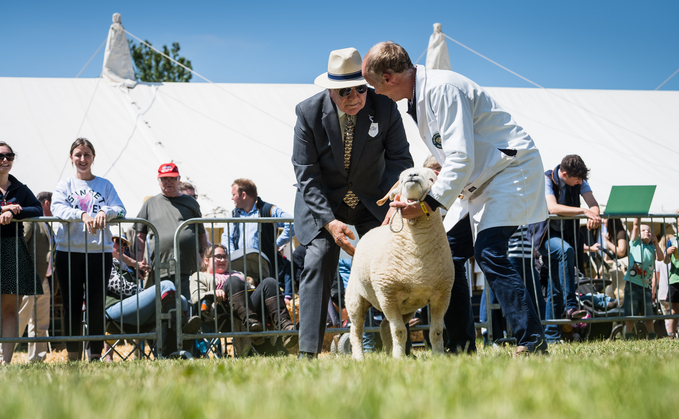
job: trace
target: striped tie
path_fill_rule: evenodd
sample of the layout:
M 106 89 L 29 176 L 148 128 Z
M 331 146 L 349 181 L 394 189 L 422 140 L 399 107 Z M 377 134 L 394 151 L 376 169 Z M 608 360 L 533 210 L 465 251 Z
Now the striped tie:
M 344 166 L 345 170 L 349 171 L 353 141 L 355 125 L 350 115 L 346 115 L 345 135 L 344 148 Z M 359 201 L 358 197 L 353 193 L 350 189 L 345 196 L 343 200 L 350 208 L 354 209 L 357 205 Z

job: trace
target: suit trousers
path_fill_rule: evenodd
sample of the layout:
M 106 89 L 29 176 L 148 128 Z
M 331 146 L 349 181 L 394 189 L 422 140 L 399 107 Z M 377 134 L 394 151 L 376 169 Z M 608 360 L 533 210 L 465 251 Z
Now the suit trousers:
M 326 229 L 322 228 L 317 235 L 308 245 L 299 289 L 300 302 L 299 350 L 303 352 L 314 353 L 321 353 L 327 318 L 327 310 L 333 279 L 337 273 L 340 248 Z M 349 225 L 354 225 L 360 238 L 371 229 L 381 225 L 382 221 L 377 219 L 361 202 L 353 210 L 343 202 L 335 213 L 336 219 Z
M 469 217 L 468 215 L 454 226 L 447 234 L 455 270 L 455 279 L 451 293 L 449 306 L 444 316 L 444 322 L 449 340 L 444 342 L 446 350 L 451 353 L 466 352 L 476 352 L 474 318 L 471 302 L 469 284 L 466 274 L 465 264 L 474 254 L 474 245 Z

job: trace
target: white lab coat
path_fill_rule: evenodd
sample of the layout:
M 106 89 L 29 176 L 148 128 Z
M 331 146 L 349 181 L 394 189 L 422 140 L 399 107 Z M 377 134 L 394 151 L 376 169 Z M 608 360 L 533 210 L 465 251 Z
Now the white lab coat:
M 544 169 L 539 152 L 530 136 L 477 84 L 461 75 L 448 70 L 428 70 L 423 66 L 418 65 L 416 79 L 416 108 L 419 132 L 424 142 L 442 166 L 442 170 L 430 193 L 438 201 L 449 209 L 445 222 L 448 231 L 469 212 L 474 234 L 487 228 L 530 224 L 545 220 L 548 214 L 544 191 Z M 499 149 L 516 151 L 514 156 L 504 153 Z

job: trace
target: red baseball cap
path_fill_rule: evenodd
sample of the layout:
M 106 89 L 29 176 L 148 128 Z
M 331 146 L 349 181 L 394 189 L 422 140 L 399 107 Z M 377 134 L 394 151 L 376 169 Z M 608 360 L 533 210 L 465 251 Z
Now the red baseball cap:
M 173 163 L 164 163 L 166 164 L 161 164 L 158 170 L 158 178 L 165 177 L 178 177 L 179 175 L 179 171 L 177 166 Z

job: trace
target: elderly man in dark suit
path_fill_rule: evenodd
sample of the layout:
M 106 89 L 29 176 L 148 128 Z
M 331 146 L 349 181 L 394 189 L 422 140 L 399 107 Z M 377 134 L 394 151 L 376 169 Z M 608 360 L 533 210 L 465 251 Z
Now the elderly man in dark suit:
M 294 213 L 296 236 L 307 249 L 300 287 L 300 358 L 313 358 L 321 351 L 332 279 L 337 269 L 340 247 L 352 256 L 354 249 L 347 238 L 355 239 L 347 224 L 353 225 L 360 236 L 382 223 L 389 208 L 377 206 L 376 201 L 384 196 L 398 179 L 399 174 L 405 169 L 414 166 L 400 115 L 394 102 L 368 88 L 361 74 L 361 56 L 355 48 L 348 48 L 330 52 L 328 71 L 317 78 L 315 84 L 328 89 L 300 103 L 296 109 L 297 116 L 292 161 L 298 182 Z

